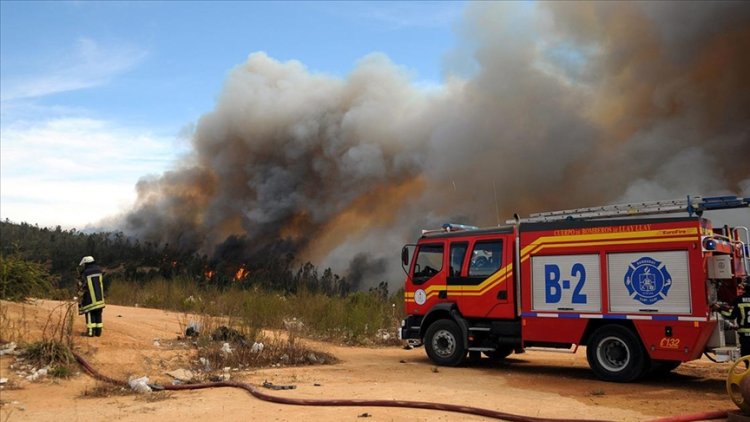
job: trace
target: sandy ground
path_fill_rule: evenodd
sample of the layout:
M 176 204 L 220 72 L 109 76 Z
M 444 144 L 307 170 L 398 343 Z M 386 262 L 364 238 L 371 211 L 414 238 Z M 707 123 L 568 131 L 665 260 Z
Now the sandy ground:
M 396 399 L 458 404 L 535 417 L 639 421 L 664 416 L 735 408 L 725 392 L 725 376 L 731 365 L 713 363 L 705 359 L 684 364 L 667 377 L 630 384 L 608 383 L 596 380 L 586 364 L 584 347 L 574 354 L 531 351 L 510 357 L 503 363 L 493 363 L 485 359 L 473 366 L 457 368 L 434 367 L 426 357 L 423 349 L 341 347 L 325 343 L 309 342 L 312 347 L 333 354 L 341 361 L 337 364 L 299 367 L 284 367 L 232 372 L 232 379 L 257 384 L 267 380 L 276 384 L 295 384 L 295 390 L 266 391 L 280 396 L 322 399 Z M 15 362 L 15 356 L 1 356 L 0 376 L 10 380 L 0 392 L 0 421 L 101 421 L 105 420 L 150 421 L 222 420 L 303 421 L 357 420 L 386 421 L 453 421 L 486 420 L 482 417 L 420 409 L 341 407 L 306 407 L 274 404 L 260 401 L 241 389 L 224 388 L 145 394 L 113 394 L 102 397 L 91 393 L 102 390 L 103 384 L 82 372 L 63 380 L 46 377 L 33 382 L 20 378 L 10 366 Z M 130 376 L 149 376 L 152 382 L 170 383 L 166 371 L 189 367 L 195 351 L 175 341 L 184 327 L 185 315 L 159 310 L 108 305 L 104 313 L 105 333 L 101 338 L 75 337 L 76 349 L 103 373 L 122 380 Z M 60 309 L 60 302 L 38 301 L 24 305 L 2 302 L 0 337 L 10 340 L 23 334 L 28 339 L 39 338 L 52 309 Z M 76 332 L 83 332 L 83 317 L 76 317 Z

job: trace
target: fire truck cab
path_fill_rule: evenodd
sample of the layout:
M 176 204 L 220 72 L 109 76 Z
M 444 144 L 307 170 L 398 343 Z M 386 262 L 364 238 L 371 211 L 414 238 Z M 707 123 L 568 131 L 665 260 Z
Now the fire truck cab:
M 637 209 L 631 204 L 536 214 L 499 227 L 481 228 L 449 224 L 438 230 L 425 230 L 416 244 L 403 248 L 402 259 L 407 275 L 405 286 L 406 318 L 402 321 L 401 338 L 424 345 L 429 358 L 438 365 L 460 365 L 469 357 L 485 356 L 498 360 L 530 348 L 572 349 L 584 344 L 591 369 L 601 379 L 619 382 L 633 381 L 651 370 L 666 372 L 709 351 L 724 360 L 738 357 L 734 334 L 716 310 L 718 304 L 732 302 L 738 285 L 750 275 L 747 227 L 713 227 L 710 221 L 697 215 L 683 217 L 643 217 L 655 207 L 666 213 L 665 201 L 639 204 Z M 689 209 L 690 215 L 709 209 L 749 207 L 750 198 L 725 197 L 713 198 L 690 197 L 686 200 L 666 201 L 678 209 Z

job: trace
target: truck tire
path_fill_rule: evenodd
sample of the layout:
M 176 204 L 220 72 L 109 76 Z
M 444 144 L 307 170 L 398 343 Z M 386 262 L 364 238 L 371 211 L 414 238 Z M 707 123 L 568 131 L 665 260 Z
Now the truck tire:
M 595 331 L 588 342 L 587 347 L 587 359 L 592 370 L 598 378 L 606 381 L 621 382 L 630 382 L 644 374 L 648 362 L 645 351 L 638 337 L 628 328 L 618 325 L 605 325 Z
M 424 340 L 424 345 L 428 356 L 434 363 L 444 366 L 457 366 L 463 363 L 467 353 L 462 336 L 462 332 L 457 323 L 449 319 L 439 319 L 429 326 L 426 332 Z

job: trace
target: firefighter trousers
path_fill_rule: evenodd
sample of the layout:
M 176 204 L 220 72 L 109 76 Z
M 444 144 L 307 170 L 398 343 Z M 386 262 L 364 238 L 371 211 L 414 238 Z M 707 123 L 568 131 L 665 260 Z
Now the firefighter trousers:
M 90 337 L 95 336 L 99 337 L 102 334 L 103 324 L 102 320 L 103 308 L 99 308 L 85 313 L 86 322 L 86 326 L 87 330 L 86 335 Z

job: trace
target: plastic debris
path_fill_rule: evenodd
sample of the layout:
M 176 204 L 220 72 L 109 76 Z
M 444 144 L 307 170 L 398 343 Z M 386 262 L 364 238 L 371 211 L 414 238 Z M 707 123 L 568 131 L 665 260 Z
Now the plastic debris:
M 151 387 L 148 384 L 149 380 L 150 379 L 146 376 L 139 378 L 130 378 L 128 382 L 131 389 L 139 393 L 148 393 L 152 391 Z
M 0 356 L 8 354 L 9 355 L 15 354 L 15 350 L 17 346 L 18 345 L 14 342 L 9 342 L 1 347 L 0 350 Z
M 36 369 L 36 368 L 32 369 L 32 373 L 24 378 L 27 380 L 30 381 L 36 381 L 37 379 L 45 377 L 47 375 L 49 368 L 47 367 L 43 367 L 45 368 Z

